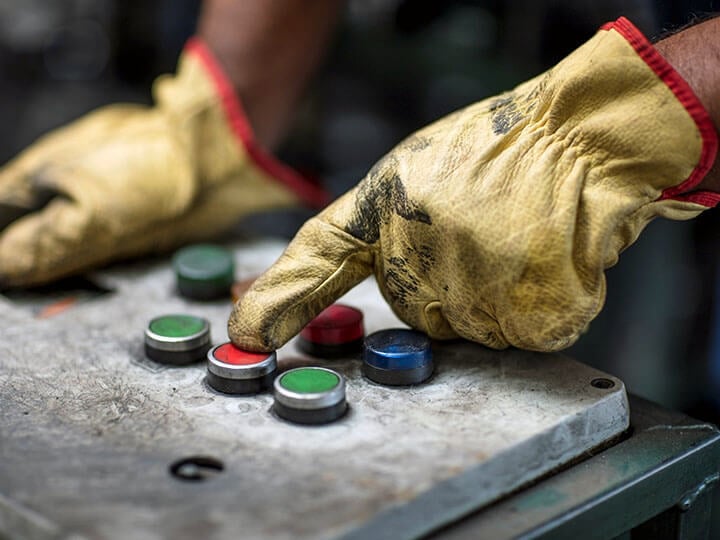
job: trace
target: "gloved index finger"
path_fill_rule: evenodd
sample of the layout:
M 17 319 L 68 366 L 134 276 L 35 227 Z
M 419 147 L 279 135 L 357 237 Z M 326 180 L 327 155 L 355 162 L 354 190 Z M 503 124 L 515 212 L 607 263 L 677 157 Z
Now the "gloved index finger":
M 300 230 L 285 252 L 271 268 L 259 278 L 235 306 L 228 324 L 228 335 L 235 345 L 245 350 L 266 352 L 279 348 L 300 331 L 304 326 L 324 309 L 370 274 L 373 267 L 373 253 L 367 244 L 317 216 L 308 221 Z

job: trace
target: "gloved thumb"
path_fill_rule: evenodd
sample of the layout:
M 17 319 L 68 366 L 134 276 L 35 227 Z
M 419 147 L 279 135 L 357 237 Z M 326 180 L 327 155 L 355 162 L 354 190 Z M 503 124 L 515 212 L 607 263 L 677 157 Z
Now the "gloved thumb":
M 228 334 L 233 343 L 243 349 L 253 351 L 270 351 L 279 348 L 295 335 L 311 320 L 334 301 L 372 273 L 373 267 L 373 253 L 365 243 L 323 219 L 323 214 L 306 222 L 279 260 L 263 275 L 259 278 L 235 306 L 228 323 Z

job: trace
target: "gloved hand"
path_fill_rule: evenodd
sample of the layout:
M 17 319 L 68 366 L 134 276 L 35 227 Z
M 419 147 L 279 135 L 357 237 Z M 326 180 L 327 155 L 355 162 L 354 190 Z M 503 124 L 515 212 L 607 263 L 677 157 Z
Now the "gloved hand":
M 511 346 L 542 351 L 558 350 L 572 344 L 601 309 L 605 295 L 605 271 L 655 216 L 688 220 L 719 201 L 717 193 L 692 191 L 714 162 L 718 140 L 714 125 L 692 90 L 628 20 L 620 18 L 547 72 L 502 95 L 475 104 L 442 119 L 407 138 L 378 163 L 359 185 L 305 224 L 285 252 L 235 306 L 228 325 L 230 339 L 241 348 L 260 351 L 278 348 L 330 303 L 373 272 L 385 298 L 403 321 L 437 339 L 461 337 L 495 348 Z
M 213 56 L 202 42 L 193 39 L 182 54 L 176 75 L 158 78 L 154 86 L 155 106 L 112 105 L 90 114 L 71 125 L 47 135 L 0 171 L 0 285 L 35 285 L 117 259 L 173 248 L 183 243 L 205 239 L 229 227 L 246 213 L 305 202 L 317 206 L 326 202 L 325 193 L 270 157 L 257 145 L 240 104 Z

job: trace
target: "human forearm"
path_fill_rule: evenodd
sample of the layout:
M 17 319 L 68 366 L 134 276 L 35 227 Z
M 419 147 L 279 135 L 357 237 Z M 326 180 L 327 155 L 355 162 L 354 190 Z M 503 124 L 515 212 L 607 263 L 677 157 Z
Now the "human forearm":
M 344 3 L 342 0 L 266 0 L 205 0 L 199 23 L 199 34 L 217 57 L 235 87 L 259 142 L 268 149 L 276 146 L 285 133 L 292 118 L 293 110 L 309 78 L 319 65 Z
M 720 16 L 690 27 L 656 43 L 655 47 L 669 62 L 680 75 L 686 80 L 706 109 L 714 123 L 716 130 L 720 130 Z M 697 189 L 720 191 L 720 167 L 717 159 L 712 169 L 699 185 Z

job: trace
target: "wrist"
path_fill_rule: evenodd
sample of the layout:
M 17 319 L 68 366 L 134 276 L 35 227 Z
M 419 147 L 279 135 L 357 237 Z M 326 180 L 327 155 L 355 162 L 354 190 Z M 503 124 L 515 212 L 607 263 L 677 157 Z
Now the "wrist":
M 714 18 L 688 28 L 655 43 L 655 47 L 689 85 L 708 113 L 714 125 L 716 132 L 720 131 L 720 39 L 720 18 Z M 698 190 L 720 191 L 720 167 L 717 158 L 711 169 L 702 181 L 697 187 Z
M 172 102 L 185 95 L 185 101 L 190 95 L 190 104 L 203 104 L 206 114 L 193 114 L 197 121 L 183 124 L 182 132 L 189 130 L 191 143 L 196 145 L 195 159 L 204 160 L 205 167 L 199 167 L 206 172 L 213 170 L 211 177 L 224 177 L 242 175 L 244 171 L 252 171 L 251 176 L 260 173 L 266 180 L 278 182 L 294 193 L 295 197 L 310 207 L 321 208 L 330 200 L 328 194 L 319 186 L 276 159 L 257 138 L 255 131 L 250 123 L 244 106 L 223 67 L 208 46 L 199 36 L 189 40 L 181 57 L 175 77 L 160 79 L 153 90 L 159 107 L 176 107 Z M 231 171 L 218 169 L 223 163 L 230 167 Z M 225 152 L 225 159 L 217 159 L 217 154 Z M 173 90 L 173 85 L 185 90 Z
M 269 149 L 276 147 L 287 131 L 291 123 L 295 107 L 308 80 L 318 66 L 338 18 L 342 3 L 336 0 L 319 0 L 311 2 L 304 0 L 251 0 L 240 2 L 233 0 L 204 0 L 198 33 L 216 57 L 243 104 L 249 121 L 260 144 Z

